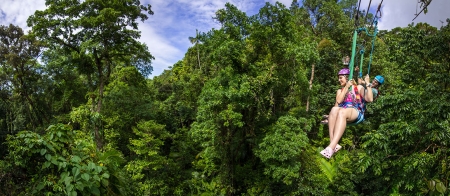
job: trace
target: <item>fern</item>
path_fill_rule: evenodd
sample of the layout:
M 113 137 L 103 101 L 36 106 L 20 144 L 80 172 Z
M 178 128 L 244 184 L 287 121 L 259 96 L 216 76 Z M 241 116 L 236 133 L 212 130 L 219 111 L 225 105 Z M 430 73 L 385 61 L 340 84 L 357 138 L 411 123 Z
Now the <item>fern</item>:
M 329 162 L 324 159 L 320 159 L 320 165 L 319 165 L 321 170 L 326 176 L 330 181 L 331 182 L 333 182 L 333 180 L 337 173 L 337 165 L 338 164 Z

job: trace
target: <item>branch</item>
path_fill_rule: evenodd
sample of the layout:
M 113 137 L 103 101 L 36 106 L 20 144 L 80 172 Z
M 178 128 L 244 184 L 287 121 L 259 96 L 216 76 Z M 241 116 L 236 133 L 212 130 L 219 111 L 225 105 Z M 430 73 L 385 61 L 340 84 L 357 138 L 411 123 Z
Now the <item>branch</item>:
M 431 0 L 428 2 L 423 2 L 425 5 L 423 9 L 417 14 L 414 15 L 417 15 L 413 18 L 412 22 L 413 21 L 426 9 L 427 9 L 428 6 L 431 2 Z

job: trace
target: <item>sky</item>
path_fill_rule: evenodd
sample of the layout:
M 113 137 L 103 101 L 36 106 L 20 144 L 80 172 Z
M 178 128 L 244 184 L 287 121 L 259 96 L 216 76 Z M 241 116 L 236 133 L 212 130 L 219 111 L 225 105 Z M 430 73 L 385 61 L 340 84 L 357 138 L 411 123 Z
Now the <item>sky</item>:
M 141 0 L 142 5 L 150 4 L 154 13 L 145 22 L 141 22 L 139 28 L 142 33 L 140 41 L 146 43 L 151 53 L 155 58 L 152 64 L 154 70 L 150 78 L 157 76 L 183 58 L 189 47 L 193 46 L 189 41 L 188 37 L 195 37 L 196 31 L 207 32 L 213 28 L 220 28 L 218 22 L 213 19 L 215 12 L 219 9 L 224 8 L 226 2 L 233 4 L 249 16 L 256 14 L 259 10 L 267 2 L 274 4 L 276 0 L 268 0 L 264 1 L 260 0 Z M 425 22 L 438 28 L 447 24 L 445 19 L 450 18 L 450 0 L 433 0 L 428 7 L 428 14 L 421 13 L 415 20 L 414 18 L 421 9 L 416 0 L 385 0 L 382 4 L 381 11 L 382 15 L 378 25 L 379 29 L 385 30 L 389 30 L 396 27 L 405 27 L 409 24 L 413 23 Z M 1 0 L 0 5 L 0 25 L 6 25 L 13 24 L 21 27 L 26 31 L 32 29 L 26 26 L 26 19 L 37 10 L 42 10 L 46 9 L 45 0 Z M 369 10 L 373 13 L 376 9 L 382 0 L 373 0 Z M 364 11 L 368 7 L 370 0 L 362 0 L 360 9 Z M 288 7 L 291 5 L 292 0 L 277 0 L 282 3 Z

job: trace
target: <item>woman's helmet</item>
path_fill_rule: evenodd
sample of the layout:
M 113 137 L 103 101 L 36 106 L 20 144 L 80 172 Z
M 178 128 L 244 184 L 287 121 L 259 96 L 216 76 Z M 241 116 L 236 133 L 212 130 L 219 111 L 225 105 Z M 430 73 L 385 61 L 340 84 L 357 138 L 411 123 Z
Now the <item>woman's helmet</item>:
M 378 80 L 378 82 L 381 86 L 384 82 L 384 77 L 380 75 L 378 75 L 374 78 L 377 82 Z
M 338 75 L 349 75 L 350 74 L 350 70 L 348 68 L 345 68 L 341 69 L 338 73 Z

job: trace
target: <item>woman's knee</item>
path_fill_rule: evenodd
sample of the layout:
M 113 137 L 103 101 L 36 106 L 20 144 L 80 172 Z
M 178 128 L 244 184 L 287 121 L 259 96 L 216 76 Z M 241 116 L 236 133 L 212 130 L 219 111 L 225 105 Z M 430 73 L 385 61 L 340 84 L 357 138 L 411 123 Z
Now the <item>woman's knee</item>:
M 338 111 L 339 111 L 340 107 L 333 107 L 330 112 L 329 115 L 337 115 Z
M 346 108 L 341 108 L 337 111 L 337 115 L 340 117 L 348 117 L 350 114 L 349 110 L 346 110 Z

